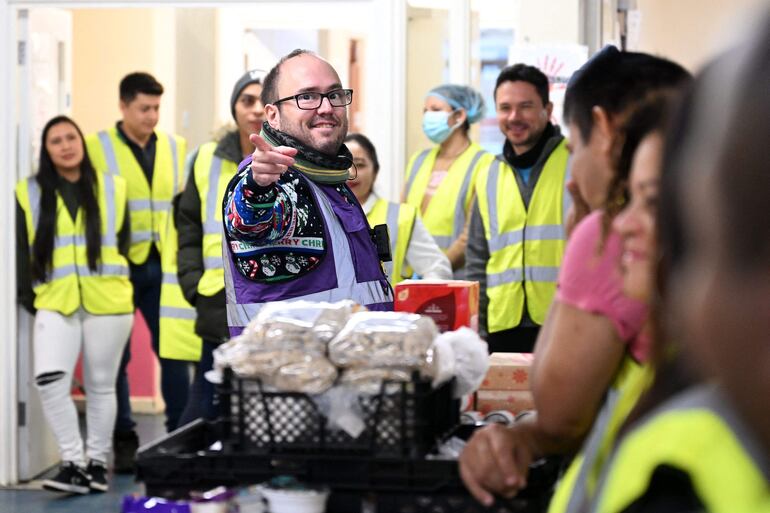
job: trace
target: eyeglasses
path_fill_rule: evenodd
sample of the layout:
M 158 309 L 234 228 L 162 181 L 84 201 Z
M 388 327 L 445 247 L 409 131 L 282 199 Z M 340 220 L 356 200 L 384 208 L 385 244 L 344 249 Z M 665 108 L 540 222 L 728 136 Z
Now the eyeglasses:
M 328 98 L 329 102 L 332 107 L 343 107 L 349 105 L 352 101 L 353 89 L 336 89 L 326 93 L 314 92 L 305 92 L 283 98 L 273 102 L 274 106 L 282 102 L 294 99 L 299 109 L 304 110 L 312 110 L 320 108 L 324 98 Z

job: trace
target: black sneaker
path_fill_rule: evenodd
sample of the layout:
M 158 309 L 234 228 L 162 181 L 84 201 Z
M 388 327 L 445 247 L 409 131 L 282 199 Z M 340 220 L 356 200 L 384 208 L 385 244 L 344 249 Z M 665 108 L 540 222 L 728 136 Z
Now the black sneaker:
M 113 436 L 113 449 L 114 457 L 113 466 L 115 473 L 133 473 L 135 466 L 135 458 L 139 443 L 138 437 L 135 431 L 132 431 L 120 433 L 116 431 Z
M 54 478 L 44 480 L 42 485 L 45 489 L 59 492 L 79 494 L 88 494 L 90 490 L 89 484 L 90 480 L 86 470 L 72 462 L 65 461 L 61 463 L 58 474 Z
M 104 492 L 108 491 L 108 486 L 107 475 L 108 471 L 105 463 L 95 460 L 91 460 L 88 465 L 86 471 L 90 477 L 90 489 L 99 492 Z

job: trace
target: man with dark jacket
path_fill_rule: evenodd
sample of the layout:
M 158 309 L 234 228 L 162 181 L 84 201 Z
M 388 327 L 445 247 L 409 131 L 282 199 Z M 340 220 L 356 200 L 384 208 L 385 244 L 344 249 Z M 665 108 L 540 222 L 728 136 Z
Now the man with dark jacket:
M 472 210 L 466 253 L 467 279 L 480 282 L 480 300 L 479 325 L 481 334 L 487 339 L 490 352 L 531 352 L 556 288 L 556 281 L 565 243 L 564 226 L 571 199 L 564 187 L 568 179 L 566 142 L 557 127 L 549 122 L 553 106 L 549 100 L 548 79 L 538 68 L 522 64 L 517 64 L 503 69 L 498 77 L 494 91 L 495 105 L 499 126 L 506 138 L 501 155 L 484 157 L 479 161 L 480 170 L 475 184 L 476 202 Z
M 220 140 L 202 144 L 189 161 L 188 180 L 179 202 L 176 217 L 178 236 L 178 278 L 186 299 L 195 307 L 197 315 L 195 329 L 203 344 L 201 355 L 187 406 L 182 417 L 182 424 L 200 417 L 212 418 L 217 415 L 213 403 L 214 392 L 213 385 L 204 379 L 204 373 L 212 368 L 212 351 L 229 337 L 225 304 L 224 277 L 222 254 L 222 212 L 221 203 L 227 185 L 237 171 L 238 163 L 255 149 L 249 138 L 250 133 L 259 133 L 264 117 L 264 109 L 260 100 L 263 71 L 253 70 L 243 75 L 235 84 L 231 97 L 231 112 L 237 124 L 237 130 L 228 131 Z

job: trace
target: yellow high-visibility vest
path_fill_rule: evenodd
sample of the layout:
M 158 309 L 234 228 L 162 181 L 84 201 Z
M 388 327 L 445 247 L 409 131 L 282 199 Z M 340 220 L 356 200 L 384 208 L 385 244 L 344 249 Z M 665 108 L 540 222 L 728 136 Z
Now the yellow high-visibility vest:
M 576 513 L 583 510 L 595 495 L 599 478 L 612 450 L 619 430 L 643 393 L 649 388 L 653 375 L 651 368 L 646 365 L 640 365 L 629 356 L 625 356 L 624 360 L 607 394 L 581 450 L 575 457 L 557 485 L 555 492 L 549 506 L 548 513 Z
M 118 176 L 103 175 L 97 173 L 98 186 L 96 190 L 101 220 L 101 253 L 97 269 L 94 273 L 88 267 L 85 214 L 82 205 L 78 210 L 74 222 L 58 191 L 56 201 L 57 216 L 52 263 L 52 272 L 46 281 L 33 283 L 33 289 L 36 295 L 34 305 L 36 309 L 56 311 L 64 315 L 71 315 L 82 306 L 89 313 L 99 315 L 112 315 L 132 313 L 134 309 L 133 300 L 133 290 L 129 277 L 128 260 L 118 252 L 118 233 L 124 222 L 127 193 L 125 180 Z M 16 195 L 25 215 L 29 246 L 33 246 L 41 208 L 54 208 L 54 204 L 41 207 L 41 191 L 35 176 L 17 182 Z
M 198 293 L 208 297 L 213 296 L 224 289 L 224 272 L 222 250 L 223 228 L 222 221 L 222 203 L 228 183 L 237 172 L 238 163 L 223 159 L 214 155 L 218 143 L 210 142 L 202 145 L 199 149 L 197 158 L 194 165 L 194 180 L 199 194 L 201 209 L 201 221 L 203 229 L 203 254 L 204 272 L 198 284 Z
M 150 184 L 130 148 L 119 135 L 117 128 L 113 127 L 85 137 L 89 156 L 95 168 L 99 171 L 122 176 L 127 183 L 131 230 L 131 244 L 129 255 L 131 262 L 138 265 L 146 261 L 153 243 L 162 255 L 161 232 L 165 229 L 166 221 L 174 195 L 182 190 L 184 178 L 183 168 L 186 143 L 184 139 L 176 135 L 157 133 L 156 149 L 152 183 Z
M 757 463 L 763 456 L 755 439 L 727 406 L 714 386 L 700 386 L 678 395 L 647 416 L 621 440 L 606 470 L 598 492 L 595 511 L 602 513 L 621 513 L 646 493 L 655 470 L 663 464 L 685 472 L 690 478 L 693 489 L 708 513 L 770 513 L 770 488 L 768 477 Z
M 569 205 L 569 195 L 566 191 L 568 153 L 563 139 L 550 154 L 538 179 L 528 209 L 524 205 L 513 170 L 502 158 L 489 156 L 483 159 L 475 184 L 478 204 L 491 257 L 486 265 L 488 306 L 487 318 L 488 332 L 493 333 L 516 327 L 521 321 L 525 303 L 530 318 L 541 326 L 555 293 L 558 274 L 566 242 L 564 223 Z
M 410 205 L 390 202 L 380 197 L 367 215 L 370 226 L 386 224 L 389 232 L 389 238 L 392 261 L 383 263 L 392 286 L 408 277 L 402 275 L 405 268 L 404 264 L 414 224 L 418 211 Z
M 200 360 L 202 349 L 202 340 L 195 332 L 196 310 L 185 298 L 177 277 L 177 270 L 178 238 L 172 215 L 168 215 L 166 223 L 166 228 L 161 235 L 161 242 L 164 250 L 161 256 L 161 265 L 163 278 L 161 286 L 160 307 L 159 350 L 161 358 L 190 361 L 196 361 Z
M 473 194 L 473 185 L 479 170 L 477 165 L 484 155 L 489 155 L 479 144 L 471 143 L 467 149 L 456 158 L 449 168 L 446 176 L 436 190 L 428 206 L 422 216 L 422 220 L 428 231 L 434 238 L 438 246 L 445 252 L 461 234 L 470 210 Z M 404 192 L 404 202 L 421 212 L 423 200 L 439 150 L 437 146 L 414 154 L 408 162 Z

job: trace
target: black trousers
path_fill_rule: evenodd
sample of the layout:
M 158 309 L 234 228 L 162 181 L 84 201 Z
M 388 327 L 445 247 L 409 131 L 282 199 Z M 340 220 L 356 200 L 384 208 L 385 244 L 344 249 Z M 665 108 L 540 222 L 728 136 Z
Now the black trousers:
M 498 352 L 532 352 L 540 329 L 540 326 L 534 327 L 518 327 L 494 333 L 488 334 L 487 341 L 489 349 L 489 353 Z

